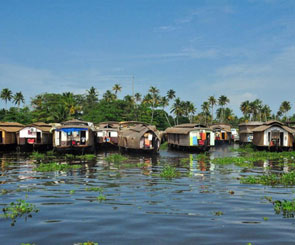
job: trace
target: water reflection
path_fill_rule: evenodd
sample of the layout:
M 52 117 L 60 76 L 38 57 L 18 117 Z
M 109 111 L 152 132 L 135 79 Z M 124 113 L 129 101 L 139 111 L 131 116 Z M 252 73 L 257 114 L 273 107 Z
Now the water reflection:
M 292 190 L 277 188 L 275 193 L 272 188 L 258 185 L 254 187 L 240 184 L 239 179 L 241 171 L 247 172 L 252 171 L 267 174 L 273 171 L 285 172 L 292 171 L 293 167 L 286 161 L 279 163 L 272 161 L 259 162 L 251 169 L 230 165 L 215 165 L 204 159 L 198 159 L 198 155 L 184 152 L 173 152 L 165 151 L 156 156 L 138 155 L 125 155 L 129 160 L 120 164 L 109 163 L 103 159 L 114 152 L 100 152 L 94 162 L 84 162 L 81 169 L 43 173 L 34 171 L 34 163 L 28 155 L 14 154 L 1 154 L 1 189 L 9 191 L 1 196 L 1 207 L 20 198 L 35 203 L 41 211 L 26 223 L 18 222 L 14 230 L 10 230 L 9 223 L 2 219 L 0 223 L 1 232 L 1 244 L 19 244 L 23 241 L 38 244 L 50 244 L 58 240 L 62 244 L 73 244 L 78 241 L 94 240 L 98 237 L 101 244 L 135 244 L 139 243 L 184 244 L 245 244 L 251 242 L 258 244 L 277 242 L 277 236 L 283 236 L 287 242 L 292 243 L 294 238 L 291 232 L 292 222 L 274 214 L 272 204 L 260 201 L 262 196 L 271 195 L 275 198 L 293 198 Z M 170 164 L 176 167 L 178 171 L 182 173 L 181 177 L 173 179 L 162 179 L 159 174 L 165 164 Z M 233 152 L 227 147 L 221 147 L 209 153 L 209 159 L 221 156 L 236 156 L 237 152 Z M 219 211 L 225 214 L 217 218 L 213 213 Z M 269 217 L 267 225 L 262 217 Z M 101 194 L 106 199 L 97 200 Z M 280 231 L 272 232 L 280 226 Z M 260 230 L 259 235 L 257 231 L 258 225 Z

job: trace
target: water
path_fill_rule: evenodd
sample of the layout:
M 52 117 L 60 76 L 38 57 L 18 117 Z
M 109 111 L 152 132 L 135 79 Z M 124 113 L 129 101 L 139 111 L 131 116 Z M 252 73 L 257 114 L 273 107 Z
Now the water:
M 19 244 L 24 243 L 47 244 L 74 244 L 79 242 L 94 241 L 100 244 L 251 244 L 294 244 L 295 232 L 295 219 L 285 218 L 280 214 L 275 214 L 272 204 L 262 197 L 270 196 L 275 200 L 294 199 L 294 188 L 271 187 L 259 185 L 250 185 L 240 184 L 239 177 L 255 172 L 260 173 L 269 171 L 269 164 L 260 164 L 252 169 L 242 168 L 231 165 L 226 166 L 210 164 L 195 160 L 195 155 L 183 152 L 161 151 L 159 155 L 152 158 L 147 156 L 133 155 L 127 155 L 130 163 L 144 163 L 144 167 L 120 167 L 106 163 L 103 159 L 107 153 L 99 153 L 96 162 L 87 164 L 81 169 L 64 172 L 56 172 L 44 173 L 33 171 L 34 164 L 26 155 L 1 154 L 1 167 L 0 188 L 9 192 L 0 196 L 0 208 L 18 199 L 24 199 L 28 202 L 36 205 L 40 212 L 32 214 L 32 218 L 21 217 L 17 219 L 15 225 L 11 226 L 11 220 L 0 218 L 0 238 L 1 244 Z M 171 180 L 163 179 L 158 175 L 162 168 L 167 163 L 174 165 L 181 173 L 181 177 Z M 226 148 L 210 152 L 210 157 L 237 155 Z M 103 193 L 88 190 L 92 187 L 103 187 Z M 191 160 L 186 164 L 180 164 L 183 157 Z M 106 200 L 97 200 L 98 195 L 104 195 Z M 276 171 L 289 171 L 282 167 Z

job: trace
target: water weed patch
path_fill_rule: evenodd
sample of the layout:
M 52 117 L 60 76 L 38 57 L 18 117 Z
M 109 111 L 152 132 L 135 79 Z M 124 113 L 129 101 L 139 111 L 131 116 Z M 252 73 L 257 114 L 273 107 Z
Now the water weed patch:
M 272 174 L 257 176 L 250 176 L 241 178 L 240 181 L 243 184 L 258 184 L 274 186 L 275 185 L 291 186 L 295 185 L 295 172 L 291 172 L 289 173 L 285 173 L 277 175 L 276 174 Z
M 71 165 L 67 164 L 51 163 L 42 163 L 33 169 L 34 171 L 43 172 L 61 171 L 67 171 L 71 169 L 78 169 L 82 167 L 81 165 Z
M 181 173 L 177 172 L 176 168 L 169 165 L 165 165 L 162 170 L 160 174 L 161 179 L 162 178 L 169 179 L 175 178 L 180 176 L 180 174 Z
M 105 160 L 110 163 L 119 163 L 127 160 L 128 158 L 122 155 L 118 154 L 114 154 L 110 155 L 106 157 L 105 157 L 104 161 Z
M 12 221 L 11 226 L 15 226 L 14 225 L 16 221 L 16 218 L 20 217 L 25 216 L 25 220 L 32 217 L 32 213 L 36 213 L 40 210 L 38 209 L 37 209 L 35 205 L 28 203 L 24 200 L 20 199 L 15 202 L 11 202 L 7 207 L 3 208 L 3 213 L 5 213 L 1 216 L 7 219 L 11 219 Z
M 282 213 L 284 217 L 289 218 L 294 218 L 295 212 L 295 200 L 287 201 L 289 200 L 285 200 L 279 201 L 281 200 L 277 200 L 273 202 L 274 206 L 274 211 L 275 209 L 276 214 L 278 214 Z

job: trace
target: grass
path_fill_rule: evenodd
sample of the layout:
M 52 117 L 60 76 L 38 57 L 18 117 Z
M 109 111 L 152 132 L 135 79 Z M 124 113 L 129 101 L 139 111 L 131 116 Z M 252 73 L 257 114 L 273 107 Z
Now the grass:
M 169 179 L 175 178 L 180 176 L 180 173 L 176 171 L 176 168 L 169 165 L 165 165 L 162 170 L 160 174 L 161 179 L 162 178 Z
M 31 156 L 31 158 L 32 158 L 38 162 L 43 161 L 41 160 L 45 160 L 46 157 L 45 154 L 37 152 L 33 152 Z
M 242 184 L 258 184 L 274 186 L 274 185 L 293 186 L 295 185 L 295 172 L 291 172 L 289 173 L 284 173 L 279 175 L 273 174 L 264 175 L 258 176 L 250 176 L 239 179 Z
M 34 171 L 43 172 L 61 171 L 67 171 L 71 169 L 78 169 L 82 167 L 81 165 L 70 165 L 66 164 L 52 163 L 42 163 L 33 169 Z
M 4 213 L 2 217 L 3 217 L 7 219 L 11 219 L 12 221 L 11 226 L 15 226 L 14 225 L 16 221 L 16 218 L 20 217 L 25 216 L 25 219 L 30 218 L 32 217 L 31 213 L 35 212 L 36 213 L 40 210 L 38 209 L 37 209 L 35 205 L 28 203 L 24 200 L 20 199 L 15 202 L 11 202 L 7 207 L 3 208 L 3 213 Z
M 127 160 L 128 158 L 123 156 L 119 154 L 114 154 L 110 155 L 106 157 L 105 157 L 104 161 L 105 160 L 110 163 L 119 163 Z

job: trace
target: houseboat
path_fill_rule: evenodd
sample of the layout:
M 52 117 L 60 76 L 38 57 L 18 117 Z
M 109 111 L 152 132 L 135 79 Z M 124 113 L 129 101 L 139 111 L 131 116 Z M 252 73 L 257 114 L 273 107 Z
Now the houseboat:
M 117 147 L 118 145 L 118 139 L 119 123 L 117 122 L 102 122 L 95 126 L 96 130 L 96 140 L 98 148 L 106 147 L 110 147 L 114 146 Z
M 74 119 L 66 122 L 62 122 L 60 126 L 53 128 L 53 146 L 55 150 L 60 151 L 75 151 L 83 153 L 87 151 L 91 152 L 95 152 L 95 128 L 93 123 L 88 122 Z
M 17 132 L 17 143 L 20 150 L 47 150 L 51 148 L 52 148 L 52 135 L 50 129 L 51 131 L 52 126 L 49 124 L 41 122 L 37 122 L 29 125 L 27 125 Z
M 154 153 L 158 151 L 160 146 L 161 140 L 159 133 L 155 126 L 144 123 L 142 122 L 131 121 L 127 122 L 120 122 L 119 125 L 118 145 L 120 150 L 134 150 L 138 151 L 139 150 L 145 152 L 154 152 Z
M 17 143 L 17 140 L 16 133 L 24 127 L 25 126 L 21 124 L 16 122 L 0 122 L 0 150 L 8 149 L 12 149 L 16 147 Z
M 252 122 L 248 122 L 240 123 L 239 126 L 239 136 L 240 144 L 247 144 L 252 142 L 253 138 L 253 129 L 262 125 L 263 123 L 264 122 L 254 121 L 250 121 Z
M 289 127 L 278 121 L 273 120 L 271 121 L 265 122 L 264 124 L 253 129 L 253 145 L 257 147 L 259 149 L 265 149 L 278 151 L 283 150 L 289 150 L 293 149 L 294 145 L 294 137 L 295 131 L 294 129 Z
M 215 145 L 230 144 L 231 144 L 232 140 L 231 133 L 231 126 L 227 124 L 213 124 L 215 125 L 211 125 L 210 128 L 214 132 L 215 136 Z
M 167 139 L 169 147 L 174 148 L 181 149 L 185 149 L 199 151 L 203 152 L 208 150 L 215 145 L 215 135 L 212 129 L 208 128 L 204 125 L 192 124 L 183 124 L 172 127 L 166 129 Z

